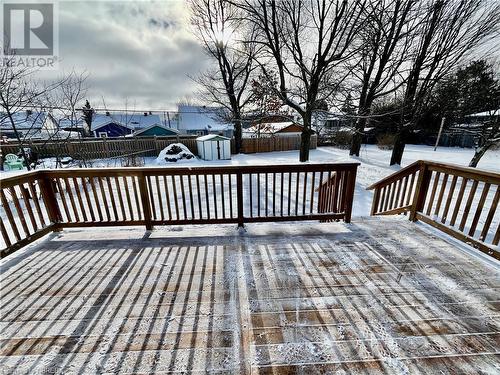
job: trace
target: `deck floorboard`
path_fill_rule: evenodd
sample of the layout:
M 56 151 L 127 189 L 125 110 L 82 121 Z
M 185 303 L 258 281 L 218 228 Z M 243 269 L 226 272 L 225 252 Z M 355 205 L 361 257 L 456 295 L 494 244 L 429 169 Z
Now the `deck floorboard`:
M 0 309 L 0 372 L 22 374 L 46 373 L 65 374 L 121 373 L 126 374 L 209 373 L 226 374 L 329 374 L 500 373 L 500 269 L 458 249 L 455 245 L 422 230 L 421 226 L 398 218 L 359 219 L 350 225 L 338 223 L 251 225 L 246 233 L 237 233 L 232 226 L 159 229 L 147 234 L 137 229 L 66 230 L 4 259 L 1 264 Z

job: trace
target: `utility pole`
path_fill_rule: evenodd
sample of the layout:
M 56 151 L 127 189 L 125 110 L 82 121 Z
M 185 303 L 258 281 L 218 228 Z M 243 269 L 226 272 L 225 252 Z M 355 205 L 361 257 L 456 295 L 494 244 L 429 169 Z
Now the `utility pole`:
M 440 140 L 441 136 L 445 121 L 445 117 L 443 117 L 441 121 L 440 127 L 437 138 L 434 149 L 435 152 L 437 148 Z

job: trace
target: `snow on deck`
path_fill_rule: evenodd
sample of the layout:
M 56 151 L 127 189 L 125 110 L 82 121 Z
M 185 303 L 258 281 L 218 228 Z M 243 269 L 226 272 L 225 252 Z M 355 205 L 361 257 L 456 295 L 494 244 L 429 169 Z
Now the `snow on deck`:
M 81 374 L 110 373 L 160 373 L 194 371 L 218 373 L 399 373 L 499 373 L 500 336 L 500 269 L 466 253 L 402 218 L 381 218 L 357 219 L 350 225 L 339 223 L 261 224 L 249 225 L 246 233 L 238 233 L 233 226 L 174 227 L 146 233 L 139 229 L 101 229 L 67 230 L 3 260 L 1 277 L 0 366 L 6 373 L 26 374 L 41 373 Z

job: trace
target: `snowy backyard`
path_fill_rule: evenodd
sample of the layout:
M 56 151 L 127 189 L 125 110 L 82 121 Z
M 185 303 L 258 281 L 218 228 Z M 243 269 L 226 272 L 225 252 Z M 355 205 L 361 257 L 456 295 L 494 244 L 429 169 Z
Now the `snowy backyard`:
M 357 174 L 353 212 L 353 216 L 368 216 L 372 202 L 373 192 L 365 190 L 370 185 L 408 165 L 418 160 L 426 160 L 467 166 L 474 153 L 473 149 L 439 147 L 435 152 L 431 146 L 413 145 L 407 145 L 404 156 L 402 166 L 389 166 L 391 150 L 381 150 L 375 145 L 364 145 L 360 157 L 350 157 L 347 150 L 330 147 L 321 147 L 310 151 L 310 163 L 326 163 L 361 162 Z M 178 163 L 166 162 L 159 163 L 154 157 L 144 157 L 144 167 L 154 167 L 163 166 L 167 167 L 249 165 L 275 165 L 298 164 L 298 151 L 265 153 L 232 155 L 232 160 L 206 161 L 198 159 L 182 160 Z M 477 168 L 495 172 L 500 172 L 500 150 L 489 150 L 480 162 Z M 92 161 L 91 166 L 95 168 L 110 167 L 121 167 L 121 159 L 101 159 Z M 52 168 L 54 164 L 54 159 L 44 159 L 38 168 Z M 6 177 L 23 173 L 18 171 L 2 172 L 2 177 Z

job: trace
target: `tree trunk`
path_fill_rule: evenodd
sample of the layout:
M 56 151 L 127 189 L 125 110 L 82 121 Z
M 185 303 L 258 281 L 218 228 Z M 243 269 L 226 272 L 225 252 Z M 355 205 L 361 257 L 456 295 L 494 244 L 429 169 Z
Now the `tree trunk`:
M 309 153 L 311 137 L 311 114 L 307 114 L 303 116 L 303 130 L 301 136 L 301 142 L 299 160 L 301 162 L 307 162 L 309 159 Z
M 241 120 L 239 119 L 235 119 L 234 122 L 235 130 L 234 134 L 235 140 L 235 151 L 237 155 L 241 152 L 242 144 L 242 127 Z
M 359 157 L 360 154 L 361 144 L 362 146 L 364 128 L 366 123 L 366 118 L 359 118 L 357 121 L 355 128 L 355 132 L 352 139 L 350 150 L 350 155 L 353 156 L 353 155 Z
M 489 148 L 490 148 L 491 144 L 489 143 L 485 143 L 483 146 L 476 148 L 475 153 L 469 164 L 469 167 L 477 167 L 478 164 L 480 160 Z
M 403 129 L 399 129 L 396 135 L 396 136 L 390 162 L 390 165 L 394 165 L 396 164 L 401 165 L 402 157 L 404 152 L 406 141 L 406 131 Z

